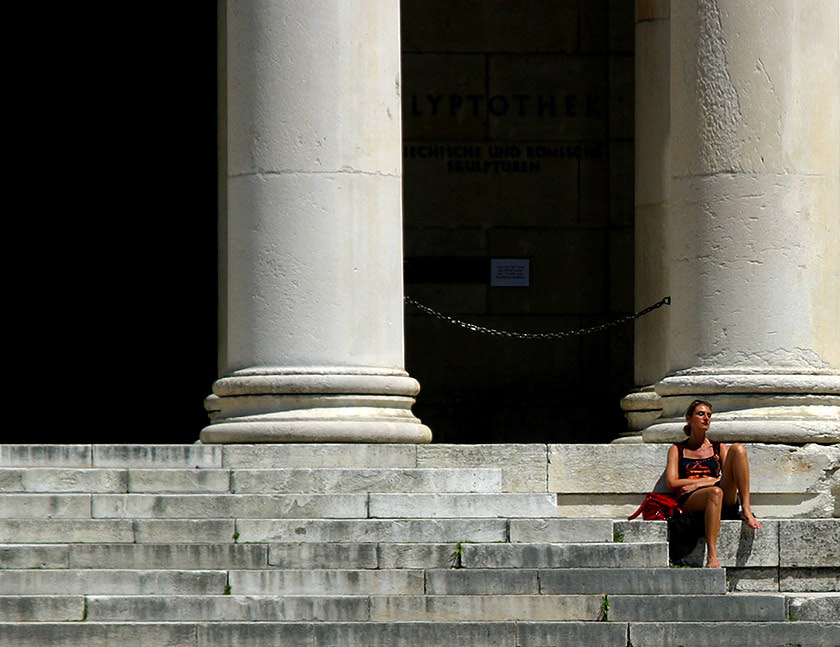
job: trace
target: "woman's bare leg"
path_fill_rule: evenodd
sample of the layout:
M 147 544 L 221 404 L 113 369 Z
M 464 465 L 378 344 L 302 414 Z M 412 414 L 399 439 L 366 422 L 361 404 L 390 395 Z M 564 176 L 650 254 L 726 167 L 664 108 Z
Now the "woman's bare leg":
M 733 505 L 737 500 L 738 495 L 740 495 L 742 510 L 742 517 L 749 527 L 755 529 L 762 528 L 761 524 L 755 517 L 751 510 L 750 489 L 750 468 L 746 448 L 742 443 L 734 443 L 728 450 L 720 484 L 724 494 L 724 504 Z
M 682 508 L 685 512 L 703 511 L 705 523 L 705 536 L 707 547 L 707 556 L 706 567 L 721 567 L 717 551 L 717 542 L 720 525 L 721 512 L 724 498 L 723 491 L 717 487 L 705 487 L 692 494 L 686 501 Z

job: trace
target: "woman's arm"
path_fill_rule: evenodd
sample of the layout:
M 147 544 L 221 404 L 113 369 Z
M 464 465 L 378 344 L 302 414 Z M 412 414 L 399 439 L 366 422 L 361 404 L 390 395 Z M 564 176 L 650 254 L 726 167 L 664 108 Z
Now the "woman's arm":
M 720 470 L 721 468 L 720 476 L 724 475 L 723 474 L 723 470 L 727 455 L 728 451 L 727 445 L 724 443 L 720 443 L 719 447 L 720 455 L 719 453 L 720 459 Z

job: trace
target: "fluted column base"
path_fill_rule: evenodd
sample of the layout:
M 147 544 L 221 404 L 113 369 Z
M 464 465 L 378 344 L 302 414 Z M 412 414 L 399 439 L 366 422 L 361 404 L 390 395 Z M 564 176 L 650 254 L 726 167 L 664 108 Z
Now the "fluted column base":
M 338 367 L 322 367 L 313 369 L 265 368 L 238 371 L 215 382 L 212 394 L 205 403 L 212 423 L 201 432 L 200 438 L 202 443 L 299 443 L 303 442 L 428 443 L 432 437 L 431 431 L 412 414 L 411 408 L 419 391 L 419 383 L 403 371 Z
M 714 406 L 713 422 L 709 435 L 712 439 L 727 442 L 759 442 L 792 444 L 811 443 L 840 443 L 840 372 L 831 370 L 793 371 L 783 369 L 725 370 L 694 369 L 666 377 L 654 386 L 662 401 L 662 414 L 658 420 L 642 431 L 645 443 L 663 443 L 683 440 L 684 410 L 694 398 L 708 399 Z

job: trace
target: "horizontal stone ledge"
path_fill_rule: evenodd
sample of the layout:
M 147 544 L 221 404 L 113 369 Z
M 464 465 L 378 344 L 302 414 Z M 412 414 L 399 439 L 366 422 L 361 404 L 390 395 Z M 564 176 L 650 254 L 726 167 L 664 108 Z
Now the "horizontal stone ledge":
M 115 519 L 0 519 L 0 544 L 24 543 L 29 544 L 43 544 L 93 542 L 130 543 L 135 541 L 134 523 L 130 520 Z
M 370 596 L 310 595 L 229 595 L 201 596 L 197 595 L 87 596 L 87 621 L 160 621 L 173 622 L 206 621 L 213 622 L 236 621 L 264 622 L 327 621 L 368 621 L 370 614 Z
M 368 570 L 338 569 L 262 570 L 230 570 L 228 576 L 231 593 L 239 595 L 302 595 L 418 595 L 424 593 L 424 571 L 414 570 Z
M 369 514 L 371 518 L 483 518 L 557 517 L 556 497 L 552 494 L 383 494 L 370 493 Z
M 652 621 L 675 622 L 679 621 L 724 622 L 744 621 L 757 622 L 781 622 L 787 620 L 786 600 L 783 594 L 737 594 L 692 596 L 678 595 L 617 595 L 609 596 L 610 618 L 619 621 Z
M 781 647 L 791 645 L 798 645 L 802 647 L 823 647 L 840 644 L 840 623 L 820 622 L 630 622 L 629 627 L 630 644 L 642 647 L 671 647 L 678 645 L 685 647 L 708 647 L 712 645 L 719 647 Z
M 393 520 L 371 519 L 318 520 L 314 519 L 278 520 L 239 519 L 236 523 L 238 542 L 327 542 L 350 543 L 363 542 L 434 543 L 479 542 L 502 542 L 507 540 L 508 532 L 507 521 L 502 519 L 403 519 Z
M 218 570 L 198 571 L 154 570 L 80 569 L 63 570 L 49 569 L 38 569 L 18 570 L 8 569 L 0 571 L 0 595 L 53 595 L 82 594 L 223 594 L 227 583 L 227 572 Z
M 580 593 L 663 595 L 687 595 L 690 599 L 694 595 L 722 594 L 726 592 L 726 572 L 722 569 L 678 569 L 666 567 L 652 568 L 579 568 L 544 570 L 540 572 L 540 589 L 543 594 Z
M 462 564 L 465 568 L 568 568 L 584 564 L 592 568 L 601 567 L 611 568 L 628 567 L 644 568 L 663 567 L 668 565 L 667 545 L 663 543 L 646 544 L 640 543 L 586 543 L 582 544 L 464 544 Z
M 80 595 L 37 595 L 33 596 L 25 595 L 0 595 L 0 622 L 44 622 L 78 622 L 85 619 L 85 597 Z
M 232 471 L 231 491 L 237 493 L 327 493 L 340 492 L 344 494 L 373 492 L 380 493 L 501 493 L 501 471 L 497 469 L 470 468 L 295 468 L 269 470 L 261 469 L 237 469 Z
M 370 620 L 375 622 L 390 621 L 437 621 L 441 622 L 464 621 L 574 621 L 597 621 L 602 611 L 602 595 L 474 595 L 440 596 L 434 595 L 410 596 L 374 596 L 370 598 Z
M 128 492 L 128 470 L 108 468 L 82 468 L 6 467 L 0 469 L 0 492 L 7 493 L 17 492 L 38 493 L 90 493 L 94 492 L 105 493 Z
M 311 444 L 290 443 L 288 444 L 259 444 L 225 445 L 220 447 L 223 453 L 224 467 L 232 469 L 317 468 L 412 468 L 417 467 L 417 446 L 412 444 L 377 444 L 365 443 L 355 444 L 337 443 Z M 475 464 L 464 467 L 476 467 Z
M 368 514 L 368 496 L 364 494 L 197 494 L 103 494 L 92 496 L 92 517 L 97 518 L 166 518 L 171 519 L 236 518 L 366 518 Z

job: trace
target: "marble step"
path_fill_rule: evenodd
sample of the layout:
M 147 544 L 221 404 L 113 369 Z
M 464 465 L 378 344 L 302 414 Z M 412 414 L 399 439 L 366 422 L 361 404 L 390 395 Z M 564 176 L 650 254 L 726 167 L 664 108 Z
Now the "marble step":
M 272 595 L 72 595 L 0 596 L 0 622 L 121 621 L 258 621 L 285 622 L 308 621 L 339 622 L 429 621 L 560 620 L 604 620 L 629 622 L 667 620 L 714 622 L 739 621 L 833 621 L 837 619 L 838 594 L 812 594 L 807 596 L 810 606 L 801 605 L 804 596 L 786 595 L 741 595 L 643 596 L 609 595 L 590 594 L 539 595 L 406 595 L 402 596 Z
M 113 595 L 117 594 L 132 595 L 154 594 L 193 595 L 223 594 L 228 586 L 228 572 L 224 570 L 183 570 L 97 569 L 0 569 L 0 595 Z
M 0 493 L 203 493 L 305 493 L 316 494 L 381 492 L 388 493 L 501 493 L 501 470 L 476 468 L 321 468 L 278 469 L 134 468 L 58 468 L 36 467 L 0 467 Z
M 650 621 L 673 622 L 677 621 L 722 622 L 748 621 L 757 622 L 780 622 L 788 619 L 786 600 L 784 594 L 749 594 L 735 593 L 724 595 L 708 595 L 704 596 L 692 595 L 619 595 L 609 596 L 608 619 L 618 621 Z
M 439 621 L 550 620 L 575 620 L 596 621 L 601 614 L 603 598 L 599 595 L 511 595 L 489 596 L 434 596 L 412 595 L 389 596 L 235 595 L 136 595 L 42 596 L 0 596 L 0 622 L 91 621 L 109 622 L 154 621 L 182 622 L 191 621 L 252 621 L 289 622 L 312 621 L 332 622 Z
M 77 647 L 81 645 L 165 645 L 171 647 L 263 647 L 267 645 L 307 645 L 311 647 L 335 647 L 353 645 L 384 647 L 451 647 L 456 644 L 477 647 L 578 647 L 582 645 L 604 647 L 672 647 L 677 644 L 686 647 L 791 647 L 825 647 L 840 644 L 840 623 L 810 622 L 698 622 L 641 623 L 563 621 L 559 622 L 333 622 L 87 622 L 0 623 L 0 647 Z
M 119 519 L 158 518 L 264 518 L 271 519 L 294 518 L 328 519 L 333 518 L 378 518 L 393 519 L 416 518 L 512 518 L 556 517 L 556 496 L 549 494 L 501 494 L 495 493 L 471 494 L 383 494 L 375 493 L 337 494 L 222 494 L 86 494 L 0 493 L 0 518 L 115 518 Z

